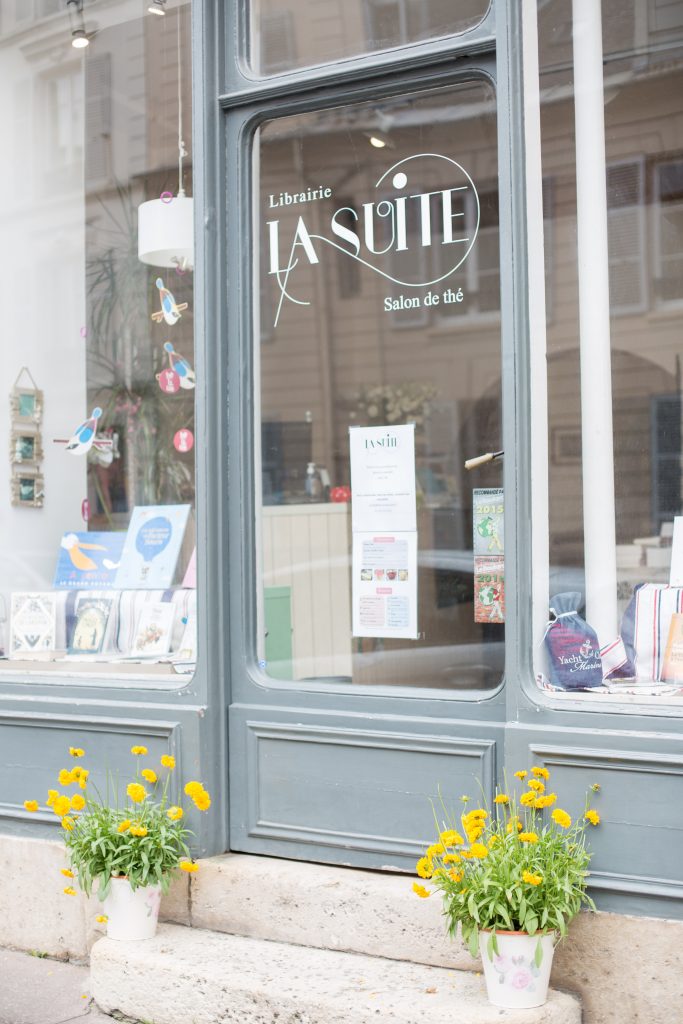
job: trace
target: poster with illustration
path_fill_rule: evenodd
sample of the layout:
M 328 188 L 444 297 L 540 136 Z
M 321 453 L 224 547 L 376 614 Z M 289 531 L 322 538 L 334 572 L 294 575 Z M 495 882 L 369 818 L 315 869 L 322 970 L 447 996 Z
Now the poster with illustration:
M 97 590 L 113 588 L 116 573 L 121 559 L 126 533 L 113 532 L 69 532 L 64 534 L 60 542 L 60 550 L 53 583 L 55 589 Z
M 502 555 L 504 551 L 504 504 L 502 488 L 482 488 L 473 490 L 473 549 L 475 556 L 485 556 Z
M 116 589 L 166 589 L 173 585 L 191 506 L 185 505 L 136 506 L 131 517 L 115 582 Z
M 505 619 L 504 559 L 500 557 L 476 556 L 474 562 L 474 621 L 481 623 L 503 623 Z

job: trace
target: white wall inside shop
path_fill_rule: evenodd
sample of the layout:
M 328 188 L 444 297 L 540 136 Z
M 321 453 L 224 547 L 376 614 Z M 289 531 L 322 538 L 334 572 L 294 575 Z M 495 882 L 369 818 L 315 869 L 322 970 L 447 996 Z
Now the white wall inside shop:
M 8 611 L 11 591 L 50 588 L 61 538 L 65 530 L 81 528 L 81 504 L 86 492 L 86 459 L 69 455 L 53 438 L 68 438 L 86 415 L 85 339 L 80 332 L 85 322 L 85 202 L 83 186 L 83 135 L 84 77 L 82 61 L 68 44 L 55 51 L 52 33 L 40 44 L 33 38 L 22 48 L 14 40 L 0 39 L 0 95 L 11 100 L 0 104 L 0 137 L 4 140 L 3 149 L 12 158 L 0 161 L 0 293 L 4 410 L 0 415 L 0 452 L 5 453 L 4 471 L 0 472 L 0 590 Z M 22 367 L 27 366 L 44 395 L 43 442 L 44 508 L 11 506 L 10 423 L 9 393 Z

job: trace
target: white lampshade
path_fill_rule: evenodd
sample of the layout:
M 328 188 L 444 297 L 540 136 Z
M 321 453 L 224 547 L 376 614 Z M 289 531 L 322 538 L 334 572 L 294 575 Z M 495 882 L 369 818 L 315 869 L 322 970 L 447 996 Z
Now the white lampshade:
M 191 269 L 194 265 L 194 239 L 193 198 L 178 195 L 167 202 L 161 199 L 151 200 L 140 205 L 138 209 L 138 258 L 144 263 L 160 267 L 179 267 Z

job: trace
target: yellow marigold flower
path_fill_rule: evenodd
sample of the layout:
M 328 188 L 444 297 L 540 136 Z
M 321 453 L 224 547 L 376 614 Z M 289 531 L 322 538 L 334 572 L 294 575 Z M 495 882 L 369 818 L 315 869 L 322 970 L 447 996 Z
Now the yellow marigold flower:
M 597 783 L 593 783 L 590 788 L 593 792 L 599 792 L 601 789 L 601 785 Z
M 157 776 L 155 772 L 151 769 L 146 768 L 141 770 L 140 774 L 145 780 L 151 784 L 157 783 Z
M 543 767 L 534 766 L 531 770 L 532 774 L 538 778 L 542 778 L 548 781 L 550 773 L 547 768 Z
M 521 832 L 518 837 L 521 842 L 532 843 L 538 843 L 538 835 L 534 832 Z
M 443 858 L 443 863 L 448 864 L 459 863 L 461 859 L 459 855 L 450 853 L 446 853 Z
M 452 881 L 456 882 L 456 883 L 461 881 L 463 877 L 463 873 L 456 872 L 454 869 L 451 869 L 448 874 Z
M 518 832 L 521 832 L 523 827 L 522 824 L 517 817 L 513 816 L 508 823 L 506 827 L 506 831 L 508 834 L 512 832 L 514 827 L 516 827 Z
M 74 878 L 74 872 L 71 870 L 67 868 L 62 868 L 64 869 L 60 869 L 62 875 L 68 878 Z
M 24 807 L 27 811 L 32 812 L 38 811 L 39 807 L 38 801 L 34 800 L 24 800 Z
M 435 870 L 433 875 L 433 879 L 440 877 L 447 877 L 446 869 L 440 867 Z
M 567 812 L 557 807 L 552 813 L 551 817 L 556 824 L 565 829 L 569 828 L 571 825 L 571 817 Z
M 59 794 L 57 790 L 49 789 L 46 803 L 48 807 L 52 807 L 56 798 L 57 798 Z
M 170 820 L 175 821 L 180 820 L 183 816 L 183 811 L 181 807 L 175 805 L 170 807 L 167 811 L 167 815 Z
M 75 826 L 75 821 L 70 817 L 66 816 L 61 819 L 61 825 L 65 830 L 69 832 L 73 830 Z
M 144 787 L 138 783 L 130 783 L 127 787 L 127 794 L 133 803 L 140 803 L 144 801 L 147 796 L 147 793 Z
M 143 756 L 148 754 L 148 749 L 144 746 L 140 745 L 136 745 L 131 747 L 131 753 L 136 756 Z
M 53 812 L 60 818 L 64 816 L 71 808 L 71 801 L 69 797 L 65 795 L 58 795 L 54 800 L 52 806 Z
M 416 872 L 418 876 L 424 879 L 428 879 L 432 877 L 433 873 L 433 865 L 431 860 L 426 856 L 419 859 L 416 864 Z
M 175 768 L 176 763 L 174 757 L 170 755 L 162 755 L 160 759 L 162 766 L 171 769 Z
M 95 920 L 99 923 L 105 923 L 109 920 L 108 919 L 107 915 L 98 915 Z
M 81 794 L 77 793 L 71 799 L 71 805 L 72 809 L 78 811 L 82 810 L 85 806 L 86 802 L 84 798 Z
M 599 813 L 593 809 L 589 809 L 586 813 L 585 817 L 594 826 L 598 825 L 601 819 Z
M 76 758 L 80 758 L 86 755 L 83 749 L 75 747 L 69 747 L 69 753 L 72 757 Z
M 539 885 L 543 880 L 542 876 L 535 874 L 525 870 L 522 876 L 524 882 L 535 886 Z
M 471 819 L 487 819 L 488 815 L 486 810 L 482 808 L 477 808 L 467 813 L 466 818 Z
M 472 856 L 478 859 L 482 859 L 486 858 L 489 854 L 489 850 L 484 844 L 480 843 L 473 843 L 470 849 L 470 852 Z
M 203 791 L 192 798 L 198 810 L 203 811 L 208 810 L 211 805 L 211 798 L 207 791 Z
M 464 841 L 462 836 L 456 830 L 448 830 L 441 833 L 439 838 L 444 847 L 460 845 L 463 845 Z
M 427 848 L 426 853 L 427 858 L 432 859 L 436 856 L 444 853 L 445 851 L 444 846 L 440 843 L 436 843 L 431 845 Z
M 201 782 L 195 781 L 190 781 L 185 785 L 184 790 L 185 794 L 192 797 L 204 791 L 204 788 Z
M 62 786 L 68 786 L 72 784 L 75 780 L 72 772 L 66 769 L 62 769 L 59 773 L 58 778 L 59 784 Z
M 470 850 L 462 850 L 461 853 L 461 858 L 464 859 L 468 860 L 472 859 L 472 854 Z
M 478 841 L 484 832 L 484 828 L 479 828 L 475 829 L 469 829 L 467 832 L 467 839 L 470 844 Z
M 198 864 L 185 860 L 187 861 L 182 861 L 179 865 L 180 869 L 184 871 L 189 873 L 193 873 L 197 872 L 199 868 Z
M 509 796 L 500 792 L 495 798 L 494 803 L 499 804 L 509 804 Z
M 497 834 L 493 834 L 490 838 L 488 844 L 489 849 L 493 848 L 494 846 L 498 844 L 499 840 L 499 836 Z
M 524 770 L 521 770 L 514 773 L 514 776 L 519 779 L 523 781 L 527 776 L 528 772 Z
M 72 887 L 66 887 L 63 889 L 63 893 L 67 895 L 77 895 L 76 890 Z
M 135 826 L 131 825 L 130 830 L 130 834 L 136 837 L 145 837 L 148 833 L 147 827 L 141 826 Z
M 414 892 L 421 898 L 427 898 L 431 895 L 430 891 L 418 883 L 414 882 L 412 887 Z M 183 866 L 181 863 L 181 869 Z
M 131 822 L 128 818 L 120 823 L 117 829 L 118 833 L 125 833 L 131 826 Z
M 520 798 L 520 805 L 528 807 L 533 806 L 536 798 L 533 791 L 526 791 Z
M 545 792 L 545 787 L 544 783 L 537 779 L 533 778 L 528 781 L 529 788 L 537 793 L 541 794 Z
M 551 793 L 540 796 L 535 800 L 534 805 L 537 808 L 547 808 L 553 805 L 557 800 L 557 794 Z
M 74 781 L 78 781 L 79 786 L 81 790 L 85 790 L 88 777 L 90 773 L 89 770 L 76 765 L 72 770 L 71 774 Z

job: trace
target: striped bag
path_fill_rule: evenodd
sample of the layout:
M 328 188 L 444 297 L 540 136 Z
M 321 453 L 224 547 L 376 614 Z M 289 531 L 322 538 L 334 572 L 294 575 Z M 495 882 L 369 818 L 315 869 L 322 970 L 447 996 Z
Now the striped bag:
M 629 661 L 630 674 L 637 678 L 660 682 L 664 656 L 672 615 L 683 611 L 683 588 L 660 584 L 645 583 L 637 586 L 623 616 L 621 634 Z

